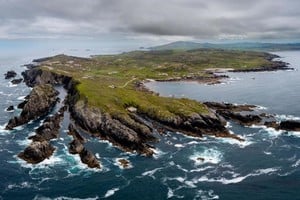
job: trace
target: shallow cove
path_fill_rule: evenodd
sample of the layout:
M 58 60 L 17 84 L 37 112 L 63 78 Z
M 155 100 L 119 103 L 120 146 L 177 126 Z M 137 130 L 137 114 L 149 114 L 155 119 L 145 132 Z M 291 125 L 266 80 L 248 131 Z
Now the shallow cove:
M 146 83 L 147 87 L 163 96 L 172 96 L 180 98 L 183 97 L 190 98 L 201 101 L 215 101 L 222 102 L 220 101 L 243 104 L 245 103 L 258 105 L 268 107 L 268 111 L 269 111 L 279 114 L 284 114 L 288 113 L 290 114 L 299 115 L 300 108 L 299 101 L 300 95 L 298 91 L 300 91 L 300 57 L 299 59 L 300 53 L 299 51 L 276 52 L 274 53 L 282 57 L 281 60 L 290 63 L 295 70 L 266 72 L 229 73 L 224 73 L 230 77 L 229 79 L 223 79 L 223 84 L 208 85 L 200 84 L 191 81 L 187 82 L 150 82 Z

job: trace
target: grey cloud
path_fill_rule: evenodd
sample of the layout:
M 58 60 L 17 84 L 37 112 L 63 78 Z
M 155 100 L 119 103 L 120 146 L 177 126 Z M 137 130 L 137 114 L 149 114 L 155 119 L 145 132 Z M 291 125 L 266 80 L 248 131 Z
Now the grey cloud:
M 116 34 L 130 36 L 149 36 L 153 37 L 170 36 L 185 36 L 203 39 L 211 39 L 239 37 L 250 39 L 277 39 L 286 38 L 299 39 L 300 35 L 300 1 L 296 0 L 291 0 L 287 1 L 281 0 L 216 0 L 212 1 L 196 0 L 124 0 L 120 1 L 116 0 L 53 0 L 49 1 L 31 0 L 0 0 L 0 37 L 5 38 L 13 37 L 36 36 L 42 37 L 57 36 L 99 37 L 104 34 Z

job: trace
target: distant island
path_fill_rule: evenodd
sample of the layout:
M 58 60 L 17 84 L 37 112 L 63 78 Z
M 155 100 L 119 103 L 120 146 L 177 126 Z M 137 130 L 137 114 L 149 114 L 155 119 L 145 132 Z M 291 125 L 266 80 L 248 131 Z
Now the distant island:
M 173 42 L 171 43 L 158 46 L 150 47 L 147 49 L 152 50 L 184 50 L 205 49 L 214 49 L 233 50 L 256 51 L 267 52 L 279 51 L 296 50 L 300 50 L 300 43 L 267 43 L 251 42 L 229 43 L 201 43 L 186 41 L 176 41 L 178 42 Z
M 64 112 L 69 112 L 72 119 L 69 128 L 69 134 L 73 137 L 73 141 L 69 144 L 69 152 L 80 155 L 82 162 L 93 168 L 100 168 L 101 166 L 94 154 L 84 147 L 85 139 L 80 134 L 78 130 L 83 130 L 100 139 L 107 140 L 117 147 L 125 151 L 151 156 L 155 153 L 155 143 L 158 139 L 155 135 L 170 132 L 180 132 L 186 135 L 200 138 L 205 135 L 217 137 L 227 137 L 241 141 L 245 139 L 231 133 L 226 127 L 227 121 L 232 120 L 244 125 L 258 124 L 285 130 L 300 130 L 300 122 L 288 121 L 279 122 L 271 115 L 259 112 L 254 105 L 236 105 L 228 103 L 200 102 L 184 98 L 172 98 L 162 97 L 144 87 L 144 83 L 148 81 L 197 81 L 201 83 L 212 84 L 219 83 L 226 75 L 215 74 L 219 71 L 259 71 L 282 70 L 290 69 L 287 63 L 273 60 L 279 56 L 268 53 L 258 52 L 211 49 L 188 50 L 135 51 L 116 55 L 103 55 L 90 58 L 83 58 L 61 55 L 33 60 L 33 64 L 27 65 L 28 69 L 22 74 L 27 85 L 34 88 L 19 107 L 23 109 L 20 115 L 12 118 L 5 128 L 10 129 L 47 115 L 58 102 L 56 86 L 64 86 L 68 94 L 66 98 L 59 100 L 65 103 L 54 116 L 48 116 L 41 126 L 36 131 L 36 135 L 29 138 L 33 141 L 24 151 L 20 153 L 19 157 L 31 163 L 38 163 L 51 156 L 55 149 L 49 141 L 58 137 L 60 122 L 64 116 Z

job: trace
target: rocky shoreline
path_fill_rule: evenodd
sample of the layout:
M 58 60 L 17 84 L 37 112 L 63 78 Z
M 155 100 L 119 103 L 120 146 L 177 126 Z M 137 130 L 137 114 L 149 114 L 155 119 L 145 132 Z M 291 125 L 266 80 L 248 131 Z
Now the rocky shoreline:
M 203 103 L 208 108 L 208 113 L 196 113 L 188 117 L 178 116 L 174 118 L 166 119 L 157 118 L 139 110 L 133 107 L 127 109 L 129 113 L 129 119 L 122 115 L 112 115 L 94 107 L 90 107 L 85 100 L 80 99 L 80 95 L 76 88 L 77 82 L 72 77 L 55 73 L 39 68 L 38 63 L 22 73 L 25 82 L 29 87 L 33 87 L 32 91 L 18 107 L 23 109 L 19 117 L 12 118 L 5 128 L 10 130 L 17 126 L 27 123 L 31 120 L 35 120 L 48 114 L 58 101 L 57 97 L 58 93 L 55 91 L 54 86 L 63 86 L 67 90 L 68 94 L 64 102 L 66 104 L 53 116 L 47 117 L 43 123 L 36 131 L 36 135 L 29 138 L 33 141 L 25 150 L 18 155 L 21 158 L 30 163 L 36 164 L 51 156 L 56 149 L 51 144 L 51 140 L 58 137 L 60 128 L 60 123 L 63 118 L 65 110 L 68 110 L 75 125 L 70 124 L 69 129 L 69 134 L 74 138 L 69 145 L 69 152 L 72 154 L 79 154 L 81 161 L 91 168 L 101 168 L 101 165 L 93 153 L 84 147 L 85 140 L 79 133 L 77 129 L 85 131 L 93 136 L 103 140 L 107 140 L 117 147 L 128 152 L 135 152 L 147 156 L 151 156 L 154 154 L 153 145 L 158 139 L 155 132 L 163 134 L 168 131 L 178 132 L 195 137 L 201 137 L 205 135 L 220 137 L 232 138 L 243 142 L 243 138 L 231 133 L 226 127 L 227 121 L 233 121 L 244 126 L 261 125 L 277 129 L 291 131 L 300 131 L 300 122 L 296 121 L 276 121 L 275 117 L 269 114 L 258 112 L 257 106 L 249 105 L 236 105 L 224 103 L 208 102 Z M 222 78 L 226 78 L 226 76 L 216 75 L 208 78 L 204 77 L 191 77 L 181 78 L 181 80 L 198 80 L 205 83 L 216 83 Z M 287 68 L 287 64 L 279 61 L 271 69 Z M 143 83 L 136 84 L 136 89 L 145 92 L 150 92 L 144 87 Z M 42 62 L 46 59 L 36 60 L 36 62 Z M 171 79 L 163 81 L 179 81 Z

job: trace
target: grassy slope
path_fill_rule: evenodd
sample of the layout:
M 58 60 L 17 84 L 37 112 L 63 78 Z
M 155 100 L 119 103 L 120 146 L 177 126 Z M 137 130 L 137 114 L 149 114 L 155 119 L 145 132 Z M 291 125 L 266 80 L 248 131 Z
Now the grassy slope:
M 77 86 L 82 99 L 87 99 L 90 106 L 96 107 L 114 116 L 118 116 L 130 120 L 126 107 L 133 106 L 137 108 L 139 112 L 144 113 L 155 119 L 159 119 L 166 122 L 177 116 L 189 116 L 195 113 L 204 113 L 208 112 L 207 108 L 202 104 L 193 100 L 161 97 L 154 94 L 141 91 L 136 89 L 135 83 L 148 79 L 168 79 L 174 77 L 181 77 L 190 75 L 203 76 L 209 76 L 204 70 L 207 68 L 224 68 L 247 69 L 270 64 L 264 53 L 214 50 L 197 50 L 192 51 L 159 51 L 149 52 L 137 51 L 118 55 L 104 56 L 97 56 L 90 60 L 82 59 L 78 59 L 60 55 L 42 63 L 44 69 L 71 76 L 81 83 Z

